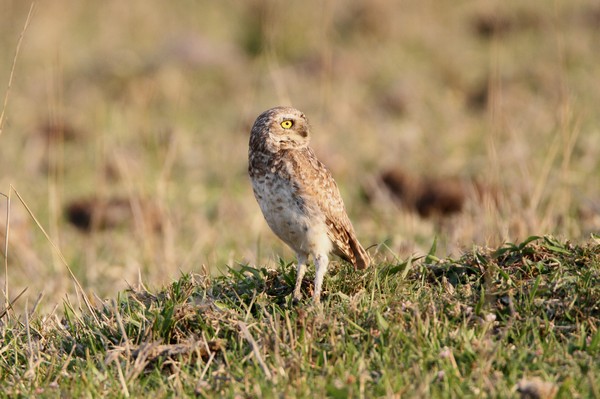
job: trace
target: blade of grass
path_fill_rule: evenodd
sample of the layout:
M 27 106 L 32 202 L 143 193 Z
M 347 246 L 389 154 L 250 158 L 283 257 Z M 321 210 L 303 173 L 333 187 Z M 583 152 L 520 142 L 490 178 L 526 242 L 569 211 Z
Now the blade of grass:
M 35 2 L 32 2 L 23 28 L 19 37 L 16 48 L 11 69 L 9 76 L 8 84 L 4 99 L 2 111 L 0 113 L 0 136 L 2 135 L 4 122 L 5 112 L 8 102 L 10 92 L 14 76 L 16 65 L 20 51 L 21 45 L 26 31 L 30 23 L 31 17 L 35 8 Z
M 6 212 L 6 221 L 4 243 L 4 254 L 5 282 L 5 288 L 4 292 L 5 298 L 5 312 L 9 312 L 9 302 L 8 273 L 8 242 L 10 230 L 10 210 L 11 198 L 10 196 L 11 192 L 10 189 L 8 195 L 1 193 L 0 194 L 1 195 L 6 198 L 7 205 Z M 0 317 L 1 319 L 4 315 L 4 312 Z
M 270 371 L 262 358 L 259 350 L 258 345 L 250 333 L 247 326 L 242 320 L 237 323 L 241 333 L 251 346 L 254 354 L 255 358 L 259 364 L 268 380 L 271 381 L 273 377 Z
M 437 236 L 435 236 L 433 242 L 427 255 L 426 254 L 425 262 L 429 263 L 430 262 L 438 262 L 440 259 L 435 255 L 437 250 Z
M 12 301 L 7 304 L 5 308 L 0 315 L 0 319 L 4 317 L 8 312 L 10 310 L 11 310 L 14 304 L 23 294 L 27 291 L 28 287 L 25 287 Z
M 92 306 L 90 301 L 82 286 L 72 271 L 65 258 L 60 250 L 49 236 L 41 224 L 35 216 L 25 201 L 13 185 L 10 185 L 10 190 L 14 191 L 20 201 L 26 209 L 28 213 L 48 241 L 54 249 L 59 257 L 61 261 L 66 268 L 77 287 L 80 291 L 81 295 L 88 310 L 98 324 L 101 324 L 95 313 Z

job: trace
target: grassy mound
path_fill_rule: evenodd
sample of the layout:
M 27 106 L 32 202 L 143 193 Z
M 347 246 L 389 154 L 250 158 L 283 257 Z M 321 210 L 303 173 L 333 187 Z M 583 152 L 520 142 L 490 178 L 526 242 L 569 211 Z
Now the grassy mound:
M 293 264 L 281 262 L 278 271 L 244 266 L 214 278 L 186 274 L 162 291 L 132 290 L 87 311 L 78 310 L 66 300 L 64 316 L 27 314 L 19 318 L 5 313 L 1 326 L 0 375 L 6 395 L 73 396 L 117 396 L 166 395 L 173 391 L 186 395 L 260 397 L 370 397 L 400 395 L 407 397 L 506 397 L 520 393 L 547 397 L 598 396 L 600 380 L 600 330 L 600 246 L 596 240 L 579 246 L 548 237 L 532 237 L 519 244 L 508 244 L 496 249 L 475 248 L 458 259 L 439 259 L 434 256 L 435 248 L 424 258 L 389 264 L 380 264 L 363 273 L 353 271 L 347 264 L 335 264 L 326 278 L 322 309 L 312 307 L 309 302 L 293 307 L 290 296 L 295 276 Z M 304 293 L 308 298 L 312 287 L 309 276 L 305 281 Z

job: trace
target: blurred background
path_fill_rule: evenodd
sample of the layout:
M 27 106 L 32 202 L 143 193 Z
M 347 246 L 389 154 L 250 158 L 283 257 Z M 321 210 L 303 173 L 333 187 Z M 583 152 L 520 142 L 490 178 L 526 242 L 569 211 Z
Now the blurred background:
M 24 30 L 31 3 L 19 0 L 2 0 L 0 7 L 0 87 L 3 100 L 12 70 L 14 74 L 0 134 L 0 193 L 11 197 L 7 273 L 1 279 L 11 298 L 28 288 L 18 305 L 51 307 L 76 290 L 65 266 L 31 215 L 42 225 L 86 291 L 104 298 L 141 281 L 152 290 L 186 272 L 216 273 L 241 263 L 275 267 L 280 256 L 291 262 L 293 255 L 269 230 L 252 195 L 246 170 L 249 131 L 257 114 L 275 105 L 292 105 L 306 113 L 312 125 L 312 147 L 335 176 L 360 239 L 378 261 L 392 260 L 426 252 L 437 236 L 438 255 L 456 256 L 465 248 L 522 240 L 533 234 L 552 234 L 581 242 L 600 229 L 600 44 L 600 5 L 596 0 L 462 1 L 417 0 L 325 1 L 126 1 L 80 2 L 61 0 L 35 2 L 28 27 Z M 4 241 L 8 200 L 0 196 L 0 238 Z M 21 47 L 13 69 L 14 55 L 22 33 Z

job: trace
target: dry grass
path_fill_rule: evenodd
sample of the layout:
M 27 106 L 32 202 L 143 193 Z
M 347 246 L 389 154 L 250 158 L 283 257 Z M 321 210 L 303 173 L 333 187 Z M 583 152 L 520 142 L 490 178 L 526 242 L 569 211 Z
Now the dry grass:
M 242 263 L 274 265 L 277 253 L 290 260 L 292 255 L 268 230 L 253 199 L 245 173 L 248 130 L 256 114 L 271 106 L 286 102 L 304 110 L 313 123 L 313 146 L 335 174 L 362 242 L 379 247 L 378 259 L 422 253 L 437 235 L 440 251 L 454 256 L 474 244 L 495 245 L 537 234 L 553 234 L 578 240 L 598 230 L 600 146 L 596 106 L 599 102 L 598 7 L 594 1 L 531 1 L 526 3 L 488 2 L 440 3 L 432 0 L 396 3 L 385 1 L 289 4 L 272 1 L 179 3 L 141 2 L 72 3 L 63 1 L 37 3 L 17 59 L 2 137 L 0 191 L 8 195 L 13 184 L 61 251 L 86 292 L 108 297 L 132 283 L 159 287 L 184 272 L 196 272 L 206 265 L 216 274 L 227 265 Z M 15 306 L 22 309 L 43 293 L 40 306 L 48 310 L 76 288 L 54 249 L 13 194 L 7 277 L 3 276 L 11 298 L 28 287 Z M 378 193 L 370 203 L 363 201 L 364 191 L 382 171 L 397 167 L 417 176 L 481 180 L 497 188 L 498 201 L 467 202 L 461 213 L 444 219 L 423 219 Z M 89 198 L 125 203 L 126 217 L 109 229 L 93 229 L 85 233 L 68 223 L 64 210 Z M 0 17 L 1 83 L 9 80 L 15 50 L 30 4 L 9 0 Z M 148 221 L 146 205 L 155 210 Z
M 437 259 L 434 247 L 425 258 L 381 264 L 364 271 L 355 271 L 348 265 L 335 264 L 325 280 L 323 307 L 315 308 L 308 303 L 293 307 L 291 293 L 296 273 L 292 264 L 281 261 L 276 270 L 244 265 L 218 276 L 186 275 L 159 291 L 132 289 L 87 311 L 65 300 L 63 317 L 39 314 L 33 309 L 20 320 L 12 316 L 3 318 L 0 352 L 0 378 L 5 395 L 132 397 L 164 396 L 237 397 L 496 397 L 549 398 L 599 397 L 600 377 L 597 357 L 600 352 L 600 247 L 598 239 L 581 246 L 549 237 L 530 237 L 526 241 L 493 249 L 475 248 L 457 259 Z M 310 291 L 309 279 L 303 289 Z

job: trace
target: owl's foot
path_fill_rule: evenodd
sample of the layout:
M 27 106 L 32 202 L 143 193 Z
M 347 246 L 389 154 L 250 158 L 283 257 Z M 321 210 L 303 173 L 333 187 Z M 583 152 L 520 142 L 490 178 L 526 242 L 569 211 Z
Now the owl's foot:
M 321 295 L 322 287 L 323 280 L 326 273 L 329 261 L 327 254 L 317 254 L 315 257 L 315 262 L 316 272 L 315 276 L 313 300 L 314 304 L 316 305 L 320 304 Z
M 302 298 L 301 287 L 302 283 L 306 270 L 307 258 L 307 254 L 301 253 L 297 253 L 298 262 L 297 267 L 296 282 L 295 287 L 293 293 L 293 305 L 297 305 Z

